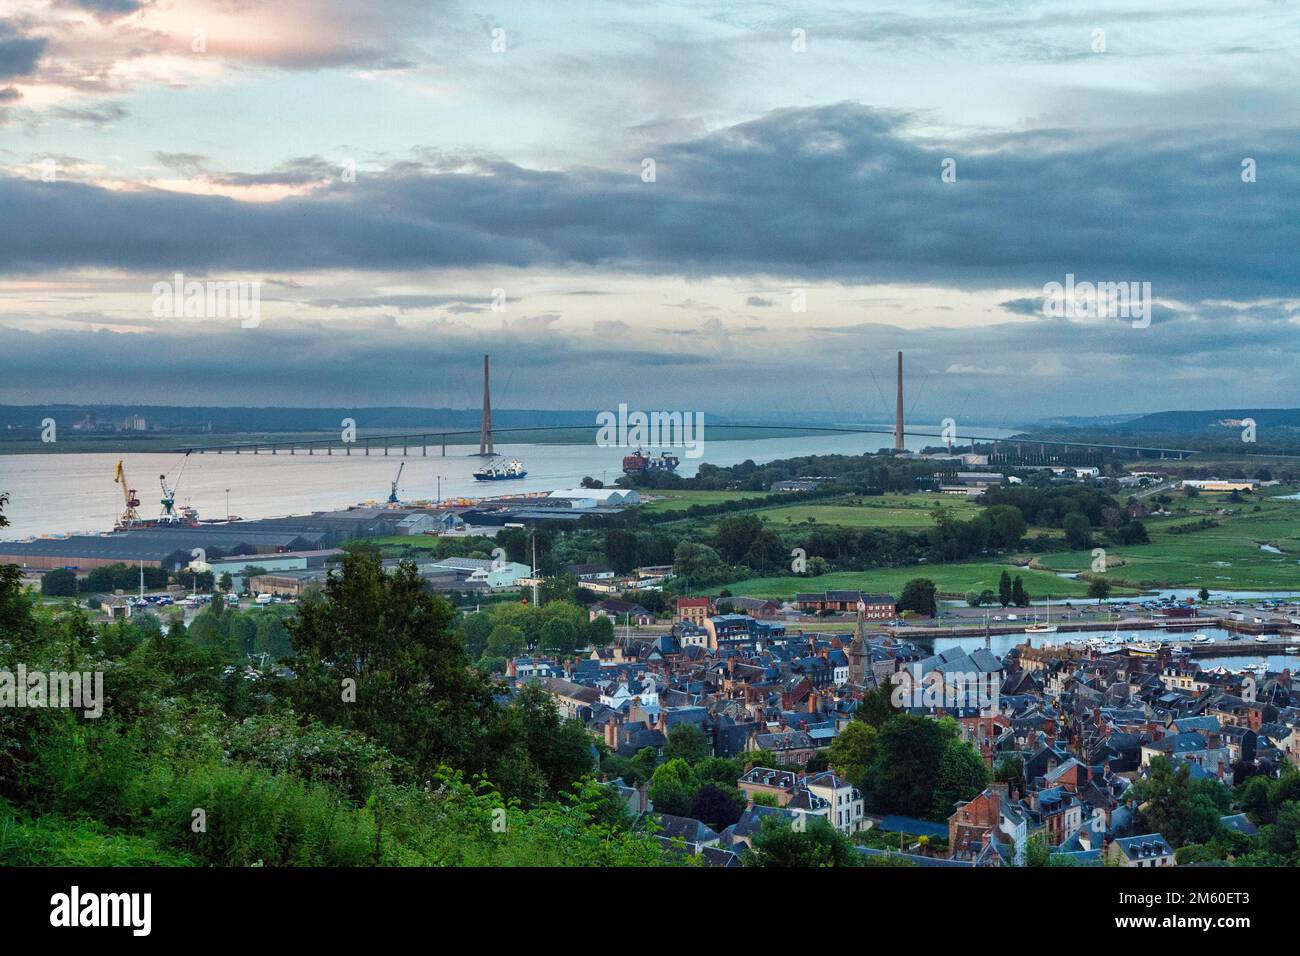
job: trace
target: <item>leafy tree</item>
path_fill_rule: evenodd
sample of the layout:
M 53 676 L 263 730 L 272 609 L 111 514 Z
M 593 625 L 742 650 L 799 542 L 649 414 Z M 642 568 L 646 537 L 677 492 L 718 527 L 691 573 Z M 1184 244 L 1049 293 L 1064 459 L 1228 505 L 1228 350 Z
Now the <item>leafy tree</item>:
M 232 612 L 226 616 L 227 637 L 228 645 L 234 653 L 248 656 L 256 651 L 257 624 L 251 615 L 247 613 Z
M 621 528 L 609 528 L 604 533 L 604 549 L 606 557 L 617 572 L 624 574 L 632 570 L 639 564 L 638 539 L 634 531 Z
M 1022 539 L 1028 528 L 1027 522 L 1019 508 L 1013 505 L 1002 504 L 990 506 L 984 513 L 992 526 L 991 543 L 996 547 L 1005 549 L 1015 547 Z
M 504 791 L 525 798 L 526 802 L 541 802 L 548 797 L 555 798 L 581 776 L 593 770 L 596 759 L 591 739 L 580 722 L 567 720 L 561 716 L 551 696 L 535 684 L 528 684 L 521 689 L 512 705 L 506 708 L 493 732 L 494 777 Z
M 598 615 L 587 625 L 587 633 L 586 644 L 599 648 L 607 646 L 614 641 L 614 630 L 612 621 L 606 615 Z
M 809 818 L 802 833 L 794 830 L 790 823 L 768 817 L 762 821 L 759 832 L 753 839 L 752 851 L 745 857 L 745 865 L 757 867 L 855 867 L 861 865 L 861 857 L 849 838 L 821 817 Z
M 699 785 L 697 780 L 689 764 L 681 758 L 674 758 L 659 766 L 653 773 L 648 794 L 658 812 L 679 816 L 689 816 Z
M 713 546 L 727 561 L 738 562 L 745 557 L 764 530 L 763 521 L 756 514 L 741 514 L 726 517 L 719 521 L 713 534 Z
M 289 631 L 284 622 L 279 616 L 271 612 L 265 612 L 258 615 L 254 648 L 257 653 L 264 653 L 273 661 L 278 661 L 288 657 L 293 653 L 293 646 Z M 304 606 L 300 605 L 300 612 Z
M 693 586 L 705 586 L 714 582 L 720 576 L 724 566 L 717 552 L 708 546 L 683 539 L 678 545 L 675 552 L 673 565 L 675 575 Z
M 669 760 L 681 759 L 693 765 L 712 755 L 712 746 L 701 730 L 693 724 L 680 723 L 669 730 L 664 751 L 665 758 Z
M 1012 602 L 1012 584 L 1009 572 L 1004 569 L 1001 573 L 999 580 L 998 591 L 998 599 L 1001 606 L 1005 608 Z
M 1028 607 L 1030 603 L 1030 598 L 1024 588 L 1021 576 L 1017 575 L 1014 579 L 1012 587 L 1012 602 L 1017 608 Z
M 413 564 L 402 564 L 394 574 L 385 573 L 378 560 L 366 554 L 350 554 L 344 558 L 341 574 L 331 575 L 326 586 L 328 601 L 299 607 L 298 617 L 290 623 L 295 678 L 287 687 L 297 710 L 339 727 L 363 731 L 390 750 L 426 770 L 443 763 L 465 769 L 485 769 L 488 753 L 484 746 L 495 713 L 490 685 L 470 668 L 462 643 L 450 627 L 455 611 L 446 601 L 428 594 Z M 347 693 L 344 681 L 355 681 L 355 694 Z
M 461 622 L 460 627 L 466 652 L 471 659 L 476 660 L 482 657 L 490 634 L 494 626 L 492 618 L 486 612 L 477 612 L 465 615 Z
M 572 654 L 578 645 L 578 629 L 571 621 L 560 618 L 556 618 L 543 625 L 539 634 L 539 646 L 544 650 L 564 655 Z
M 863 695 L 854 714 L 855 720 L 863 722 L 878 730 L 899 713 L 892 700 L 892 688 L 890 684 L 882 683 Z
M 934 815 L 939 818 L 946 818 L 951 815 L 957 802 L 970 800 L 982 792 L 989 782 L 989 772 L 981 757 L 970 744 L 962 740 L 954 738 L 949 740 L 939 761 L 934 799 Z
M 1220 817 L 1228 808 L 1227 790 L 1220 784 L 1213 780 L 1192 781 L 1188 765 L 1184 763 L 1174 769 L 1166 758 L 1154 757 L 1148 768 L 1148 775 L 1135 783 L 1134 792 L 1147 826 L 1154 832 L 1159 832 L 1176 848 L 1188 843 L 1204 843 L 1218 835 L 1222 828 Z
M 897 714 L 880 729 L 875 750 L 866 775 L 866 791 L 875 810 L 927 818 L 933 814 L 939 778 L 939 764 L 947 749 L 950 735 L 939 723 L 926 717 L 908 714 Z
M 741 759 L 743 766 L 750 767 L 776 768 L 781 765 L 775 754 L 769 750 L 762 749 L 743 752 Z
M 196 645 L 217 648 L 225 648 L 227 633 L 222 624 L 220 616 L 208 609 L 199 613 L 192 622 L 189 628 L 188 639 Z
M 714 783 L 724 787 L 730 787 L 734 788 L 738 779 L 742 774 L 742 769 L 737 760 L 719 757 L 707 757 L 694 765 L 693 769 L 697 779 L 701 784 L 708 783 Z
M 485 648 L 485 656 L 510 658 L 520 655 L 526 648 L 526 638 L 523 630 L 511 624 L 497 624 L 488 636 Z
M 1293 862 L 1297 860 L 1297 850 L 1300 846 L 1300 802 L 1286 802 L 1278 811 L 1275 823 L 1267 826 L 1264 833 L 1265 843 L 1270 852 Z
M 719 832 L 738 821 L 743 811 L 744 802 L 739 791 L 734 786 L 730 790 L 713 783 L 706 783 L 699 788 L 692 802 L 688 816 L 706 824 L 714 830 Z
M 41 595 L 48 597 L 75 597 L 77 593 L 77 580 L 75 572 L 61 568 L 56 568 L 45 573 L 41 579 Z
M 848 723 L 841 732 L 833 739 L 828 751 L 830 764 L 836 772 L 857 787 L 862 788 L 868 767 L 874 756 L 878 734 L 877 728 L 859 719 Z
M 995 764 L 993 774 L 994 780 L 1008 784 L 1013 788 L 1019 789 L 1024 787 L 1023 766 L 1023 760 L 1008 754 L 1000 758 Z
M 1067 544 L 1073 549 L 1084 549 L 1092 546 L 1092 528 L 1087 516 L 1078 512 L 1074 512 L 1065 516 L 1062 523 Z
M 1099 603 L 1109 597 L 1112 589 L 1109 581 L 1102 578 L 1097 578 L 1089 582 L 1088 597 L 1097 599 Z
M 904 587 L 897 606 L 900 611 L 909 610 L 927 617 L 933 617 L 937 614 L 936 596 L 937 588 L 933 581 L 923 578 L 919 578 L 907 582 Z
M 1266 776 L 1257 775 L 1249 778 L 1242 787 L 1239 803 L 1242 809 L 1250 814 L 1259 822 L 1267 822 L 1273 820 L 1271 801 L 1272 788 L 1271 782 Z

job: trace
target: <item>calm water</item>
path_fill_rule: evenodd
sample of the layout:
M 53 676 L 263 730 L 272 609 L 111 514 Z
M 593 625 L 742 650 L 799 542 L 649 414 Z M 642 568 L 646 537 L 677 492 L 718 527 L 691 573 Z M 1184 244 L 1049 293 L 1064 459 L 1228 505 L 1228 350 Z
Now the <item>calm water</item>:
M 227 488 L 230 513 L 246 518 L 274 517 L 344 507 L 366 501 L 385 501 L 400 462 L 406 461 L 398 492 L 403 501 L 436 500 L 440 480 L 443 499 L 576 488 L 585 475 L 611 483 L 621 475 L 621 460 L 628 450 L 584 444 L 497 445 L 498 454 L 522 460 L 529 474 L 523 480 L 488 484 L 474 481 L 471 474 L 483 461 L 467 454 L 468 446 L 450 446 L 444 459 L 434 447 L 426 458 L 416 451 L 403 460 L 399 450 L 374 449 L 368 458 L 356 447 L 352 455 L 260 454 L 191 455 L 177 491 L 177 503 L 197 508 L 201 517 L 220 518 L 227 514 Z M 150 517 L 160 513 L 160 473 L 174 481 L 182 460 L 179 454 L 37 454 L 0 456 L 0 490 L 10 493 L 4 537 L 110 530 L 123 507 L 122 489 L 112 481 L 117 460 L 122 456 L 130 484 L 139 491 L 141 516 Z M 692 477 L 702 462 L 723 466 L 817 454 L 864 454 L 891 443 L 890 435 L 848 434 L 706 442 L 702 458 L 683 459 L 677 473 Z M 1010 433 L 996 429 L 964 429 L 982 436 L 1000 437 Z M 915 451 L 938 440 L 919 436 L 907 442 Z

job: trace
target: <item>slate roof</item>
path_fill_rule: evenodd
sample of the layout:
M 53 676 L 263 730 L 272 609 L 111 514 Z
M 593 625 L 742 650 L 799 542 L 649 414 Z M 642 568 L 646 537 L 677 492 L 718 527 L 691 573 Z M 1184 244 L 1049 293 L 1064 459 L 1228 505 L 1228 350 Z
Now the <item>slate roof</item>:
M 1143 860 L 1173 853 L 1173 849 L 1161 834 L 1152 833 L 1139 836 L 1118 838 L 1114 842 L 1129 860 Z
M 918 836 L 947 839 L 949 830 L 946 825 L 917 819 L 899 815 L 888 815 L 876 827 L 884 832 L 897 833 Z
M 655 814 L 654 819 L 661 829 L 656 834 L 665 839 L 681 839 L 688 844 L 697 844 L 720 839 L 719 834 L 703 823 L 692 818 L 663 814 Z

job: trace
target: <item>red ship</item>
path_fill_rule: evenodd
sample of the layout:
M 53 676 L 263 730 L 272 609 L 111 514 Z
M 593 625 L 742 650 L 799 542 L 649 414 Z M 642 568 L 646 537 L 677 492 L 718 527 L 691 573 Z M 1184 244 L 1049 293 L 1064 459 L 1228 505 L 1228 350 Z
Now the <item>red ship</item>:
M 639 446 L 635 453 L 623 458 L 623 472 L 628 475 L 636 475 L 648 472 L 666 471 L 671 472 L 675 470 L 680 463 L 680 459 L 676 456 L 666 452 L 662 453 L 657 457 L 648 457 Z

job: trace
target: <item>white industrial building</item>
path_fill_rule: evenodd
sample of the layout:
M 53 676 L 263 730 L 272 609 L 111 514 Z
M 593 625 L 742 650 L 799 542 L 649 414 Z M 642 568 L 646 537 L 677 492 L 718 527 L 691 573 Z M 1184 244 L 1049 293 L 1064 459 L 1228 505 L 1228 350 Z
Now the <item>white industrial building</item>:
M 505 561 L 495 562 L 491 560 L 460 557 L 449 557 L 434 562 L 418 564 L 418 570 L 423 573 L 453 572 L 464 577 L 467 583 L 483 585 L 492 590 L 513 588 L 521 578 L 529 578 L 532 569 L 522 563 Z
M 570 500 L 574 508 L 586 508 L 602 506 L 609 507 L 617 507 L 641 504 L 640 493 L 631 489 L 612 488 L 592 489 L 583 488 L 553 491 L 549 493 L 548 498 Z

